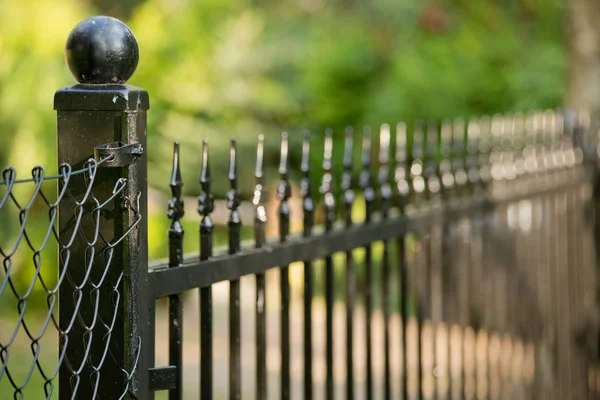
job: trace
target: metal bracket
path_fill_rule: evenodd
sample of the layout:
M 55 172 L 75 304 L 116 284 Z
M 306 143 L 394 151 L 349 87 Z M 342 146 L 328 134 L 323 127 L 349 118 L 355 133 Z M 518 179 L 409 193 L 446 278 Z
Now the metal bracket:
M 125 144 L 121 142 L 111 142 L 98 146 L 94 148 L 94 159 L 99 162 L 104 159 L 102 166 L 111 168 L 128 166 L 134 163 L 143 153 L 143 148 L 139 143 Z

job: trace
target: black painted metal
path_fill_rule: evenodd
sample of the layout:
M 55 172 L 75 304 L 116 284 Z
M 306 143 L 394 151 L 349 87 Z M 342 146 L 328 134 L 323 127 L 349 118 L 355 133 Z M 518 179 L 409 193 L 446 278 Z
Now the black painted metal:
M 256 274 L 256 367 L 256 396 L 258 400 L 265 400 L 267 397 L 267 372 L 266 353 L 267 349 L 266 336 L 266 296 L 265 275 L 264 271 Z M 255 174 L 256 184 L 254 189 L 253 202 L 255 208 L 254 221 L 254 239 L 256 248 L 260 248 L 264 245 L 266 236 L 265 227 L 267 220 L 267 215 L 264 197 L 264 138 L 261 134 L 258 139 Z
M 353 337 L 354 323 L 353 317 L 355 304 L 356 280 L 356 274 L 352 250 L 346 251 L 346 272 L 345 293 L 346 297 L 345 301 L 346 305 L 346 399 L 354 399 L 354 386 L 355 382 L 354 375 L 354 353 L 353 349 L 354 341 Z M 345 226 L 349 228 L 353 225 L 352 214 L 355 198 L 353 176 L 353 159 L 354 137 L 354 131 L 352 127 L 347 127 L 345 131 L 345 143 L 343 163 L 344 169 L 341 180 L 340 188 L 342 191 L 342 203 L 344 204 L 345 222 Z
M 183 184 L 180 168 L 179 142 L 175 142 L 174 146 L 172 174 L 170 184 L 172 198 L 169 202 L 168 207 L 168 216 L 172 221 L 169 230 L 169 267 L 179 267 L 183 262 L 183 239 L 184 231 L 182 226 L 180 220 L 184 215 L 184 204 L 181 196 Z M 177 367 L 177 375 L 176 386 L 170 391 L 169 396 L 170 400 L 181 400 L 183 397 L 182 388 L 183 390 L 183 354 L 182 350 L 183 334 L 183 310 L 182 293 L 169 296 L 169 365 Z
M 240 284 L 239 277 L 230 281 L 229 304 L 229 396 L 230 400 L 239 400 L 241 397 L 241 322 L 240 299 Z M 227 193 L 227 208 L 231 211 L 228 222 L 229 254 L 232 255 L 236 253 L 240 250 L 241 240 L 241 216 L 238 210 L 240 203 L 239 193 L 237 187 L 237 156 L 236 141 L 232 138 L 230 142 L 229 159 L 229 173 L 230 189 Z
M 65 361 L 60 364 L 59 379 L 60 398 L 120 398 L 125 392 L 143 398 L 149 398 L 148 368 L 152 365 L 154 352 L 150 313 L 153 301 L 149 301 L 147 278 L 147 221 L 146 155 L 142 154 L 135 163 L 116 168 L 97 168 L 97 164 L 86 161 L 94 156 L 94 147 L 111 142 L 137 143 L 144 149 L 146 145 L 146 112 L 148 108 L 148 95 L 144 90 L 126 85 L 77 85 L 56 91 L 54 106 L 58 115 L 58 163 L 88 169 L 86 176 L 60 181 L 61 188 L 68 188 L 70 194 L 61 202 L 58 217 L 57 240 L 61 243 L 60 264 L 61 283 L 59 290 L 59 347 Z M 106 39 L 106 31 L 92 29 L 89 33 Z M 114 64 L 126 65 L 125 54 L 113 59 Z M 70 66 L 81 67 L 85 60 L 76 59 Z M 129 97 L 136 99 L 136 103 L 121 100 Z M 85 232 L 87 237 L 78 236 L 77 232 Z M 115 210 L 107 213 L 103 208 L 111 208 Z M 121 46 L 119 39 L 112 43 Z
M 334 281 L 334 276 L 332 251 L 325 256 L 325 291 L 326 313 L 326 356 L 326 398 L 329 400 L 334 398 L 334 390 L 333 329 L 333 312 L 335 292 Z M 325 209 L 325 233 L 331 233 L 336 217 L 336 204 L 333 192 L 332 155 L 333 157 L 333 133 L 329 128 L 325 133 L 325 137 L 323 163 L 323 175 L 321 183 L 320 191 L 323 197 L 323 201 Z
M 372 331 L 371 326 L 373 307 L 373 300 L 372 295 L 373 289 L 372 266 L 372 246 L 370 240 L 365 247 L 365 261 L 364 265 L 365 275 L 365 316 L 366 322 L 365 326 L 366 352 L 366 398 L 370 398 L 373 394 L 372 347 Z M 371 224 L 375 198 L 375 191 L 372 185 L 371 166 L 371 127 L 365 126 L 362 133 L 362 150 L 361 159 L 362 169 L 359 176 L 359 183 L 365 202 L 365 224 Z
M 290 398 L 290 301 L 289 266 L 286 264 L 281 266 L 280 270 L 281 310 L 281 398 L 286 400 Z M 277 197 L 280 201 L 279 210 L 279 238 L 281 243 L 285 243 L 288 239 L 290 228 L 290 207 L 288 201 L 291 195 L 291 188 L 288 181 L 288 137 L 287 132 L 283 132 L 281 136 L 279 173 L 281 180 L 277 189 Z
M 116 18 L 104 16 L 97 16 L 84 20 L 73 29 L 68 38 L 65 46 L 66 60 L 70 70 L 80 83 L 93 84 L 123 84 L 134 74 L 139 58 L 139 53 L 137 41 L 129 28 Z
M 294 398 L 294 310 L 291 297 L 290 263 L 303 262 L 303 395 L 312 399 L 314 380 L 313 329 L 314 261 L 324 259 L 325 332 L 324 341 L 325 399 L 339 398 L 336 348 L 345 347 L 345 398 L 354 399 L 359 381 L 355 320 L 358 287 L 364 286 L 365 314 L 365 396 L 408 399 L 589 398 L 598 392 L 598 333 L 594 324 L 598 228 L 591 209 L 598 211 L 598 131 L 590 117 L 548 110 L 442 122 L 416 122 L 411 139 L 404 123 L 395 126 L 395 165 L 391 165 L 392 127 L 380 126 L 376 179 L 372 172 L 370 128 L 363 128 L 359 180 L 353 181 L 354 130 L 346 128 L 341 175 L 335 174 L 333 131 L 325 131 L 321 184 L 323 214 L 311 190 L 309 134 L 305 132 L 301 153 L 302 232 L 292 233 L 294 170 L 287 164 L 296 157 L 292 138 L 282 133 L 277 191 L 279 234 L 275 241 L 266 239 L 268 190 L 265 181 L 265 138 L 259 136 L 255 172 L 253 245 L 243 246 L 236 142 L 232 138 L 229 150 L 228 249 L 213 253 L 214 207 L 207 141 L 203 143 L 198 207 L 200 254 L 184 258 L 183 203 L 179 143 L 174 144 L 168 213 L 169 260 L 147 270 L 147 216 L 146 115 L 149 105 L 146 91 L 124 84 L 137 67 L 138 49 L 132 33 L 120 20 L 96 16 L 75 27 L 66 45 L 68 67 L 82 84 L 59 90 L 54 97 L 58 116 L 59 174 L 48 177 L 40 166 L 33 169 L 33 178 L 17 180 L 14 168 L 4 169 L 0 210 L 16 205 L 21 223 L 14 249 L 0 249 L 4 267 L 0 288 L 0 300 L 13 295 L 19 316 L 11 339 L 0 344 L 0 382 L 21 399 L 35 372 L 42 376 L 48 399 L 58 390 L 60 398 L 111 398 L 152 399 L 156 391 L 168 390 L 170 399 L 183 399 L 183 292 L 200 288 L 200 399 L 223 395 L 213 389 L 214 364 L 223 358 L 213 356 L 212 284 L 229 280 L 229 398 L 243 398 L 242 372 L 256 378 L 256 398 L 267 399 L 267 354 L 266 273 L 278 268 L 281 295 L 280 398 Z M 256 371 L 242 371 L 241 277 L 255 274 Z M 168 297 L 169 366 L 154 365 L 156 298 Z M 48 297 L 48 313 L 42 333 L 32 333 L 25 311 L 36 280 L 40 282 Z M 33 363 L 22 385 L 12 372 L 11 348 L 22 328 L 31 343 Z M 344 253 L 345 342 L 337 347 L 335 253 Z M 25 293 L 18 292 L 12 272 L 19 246 L 33 252 L 34 281 Z M 59 244 L 59 279 L 56 288 L 47 287 L 42 275 L 42 251 L 53 235 Z M 49 211 L 48 235 L 40 248 L 31 238 L 27 222 L 36 198 Z M 48 328 L 57 330 L 60 354 L 54 375 L 41 365 L 42 336 Z M 398 291 L 401 337 L 389 335 L 395 311 L 391 300 Z M 33 199 L 24 205 L 18 199 L 16 184 L 34 184 Z M 58 201 L 49 202 L 43 185 L 52 182 L 58 186 Z M 358 249 L 364 249 L 364 282 L 357 282 Z M 353 219 L 354 202 L 365 201 L 364 222 Z M 395 347 L 402 351 L 400 381 L 395 377 Z M 381 307 L 375 307 L 375 295 L 382 294 Z M 323 227 L 313 228 L 316 219 L 323 221 Z M 382 343 L 373 342 L 381 333 Z
M 212 349 L 213 345 L 212 334 L 213 334 L 212 301 L 212 289 L 210 285 L 205 287 L 195 286 L 200 288 L 200 343 L 201 347 L 200 362 L 200 394 L 202 400 L 212 399 L 213 393 L 213 369 L 212 369 L 213 357 Z M 212 178 L 210 170 L 208 147 L 208 142 L 205 138 L 203 144 L 202 165 L 201 169 L 200 182 L 202 188 L 202 192 L 198 198 L 198 211 L 202 218 L 200 225 L 200 261 L 205 261 L 212 257 L 213 247 L 213 231 L 214 225 L 210 215 L 214 209 L 214 203 L 213 196 L 211 192 L 211 184 Z
M 392 394 L 391 389 L 390 343 L 389 324 L 390 316 L 391 312 L 390 307 L 390 265 L 389 260 L 390 244 L 388 240 L 383 240 L 383 245 L 381 281 L 382 305 L 383 309 L 384 329 L 384 399 L 391 399 Z M 380 167 L 378 173 L 379 195 L 381 215 L 384 220 L 389 217 L 389 210 L 391 206 L 392 190 L 389 178 L 389 165 L 391 132 L 388 124 L 381 125 L 379 140 L 379 159 Z
M 304 332 L 303 336 L 304 342 L 304 399 L 311 400 L 313 396 L 312 353 L 312 304 L 314 292 L 313 283 L 313 267 L 312 262 L 309 258 L 308 261 L 304 261 Z M 302 148 L 301 170 L 303 176 L 300 183 L 301 191 L 303 215 L 303 237 L 311 237 L 313 227 L 315 205 L 312 196 L 312 187 L 310 177 L 310 133 L 305 130 Z
M 401 345 L 402 359 L 401 365 L 402 371 L 402 383 L 401 387 L 403 400 L 409 399 L 408 388 L 408 383 L 407 328 L 408 316 L 409 312 L 408 305 L 408 265 L 406 236 L 400 235 L 397 240 L 399 287 L 400 291 L 399 300 L 399 306 L 401 329 L 401 336 L 400 341 Z M 406 125 L 400 122 L 396 127 L 396 146 L 395 159 L 396 163 L 395 176 L 396 190 L 398 198 L 397 207 L 401 215 L 405 215 L 406 207 L 410 194 L 409 172 L 407 166 L 407 151 L 406 142 L 407 136 Z

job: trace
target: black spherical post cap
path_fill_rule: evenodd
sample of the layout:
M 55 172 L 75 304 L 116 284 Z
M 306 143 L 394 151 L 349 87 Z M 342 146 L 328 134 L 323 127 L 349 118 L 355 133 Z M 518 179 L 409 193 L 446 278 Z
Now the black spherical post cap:
M 74 28 L 68 37 L 65 48 L 66 61 L 70 70 L 79 82 L 85 84 L 121 84 L 126 82 L 133 74 L 137 66 L 139 58 L 138 44 L 131 30 L 122 22 L 115 18 L 104 16 L 96 16 L 83 21 Z

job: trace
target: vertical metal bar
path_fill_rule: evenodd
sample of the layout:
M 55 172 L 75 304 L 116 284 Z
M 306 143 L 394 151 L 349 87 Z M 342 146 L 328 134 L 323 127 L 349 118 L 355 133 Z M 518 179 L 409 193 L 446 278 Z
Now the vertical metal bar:
M 366 353 L 366 398 L 371 398 L 373 394 L 372 348 L 372 333 L 371 326 L 373 307 L 372 292 L 373 288 L 372 275 L 372 245 L 368 244 L 365 248 L 365 316 L 366 321 L 365 325 Z M 359 182 L 365 201 L 365 224 L 371 222 L 375 193 L 372 185 L 371 168 L 371 127 L 365 126 L 362 133 L 362 152 L 361 159 L 362 169 L 359 176 Z
M 312 261 L 308 260 L 304 262 L 304 398 L 307 400 L 312 400 L 313 396 L 312 355 L 312 303 L 314 290 L 313 283 L 313 270 Z M 312 235 L 312 231 L 314 220 L 314 211 L 315 205 L 312 196 L 312 186 L 310 178 L 310 139 L 309 132 L 305 130 L 302 148 L 301 170 L 303 175 L 301 182 L 301 194 L 303 201 L 303 236 L 308 237 Z
M 465 377 L 465 390 L 470 392 L 465 396 L 468 400 L 477 398 L 477 349 L 476 345 L 480 324 L 481 290 L 480 291 L 481 277 L 480 261 L 481 253 L 481 211 L 469 218 L 469 234 L 467 247 L 468 271 L 468 284 L 467 313 L 469 333 L 470 333 L 468 347 L 465 339 L 465 362 L 468 354 L 469 367 Z M 467 124 L 466 155 L 465 165 L 467 172 L 470 195 L 478 199 L 483 194 L 481 184 L 478 157 L 479 159 L 479 145 L 481 130 L 478 120 L 474 119 Z
M 391 379 L 390 356 L 390 339 L 389 330 L 390 308 L 390 270 L 389 255 L 390 247 L 388 239 L 383 241 L 382 267 L 381 282 L 383 315 L 384 319 L 384 399 L 391 399 Z M 383 219 L 387 219 L 391 205 L 392 191 L 389 179 L 390 127 L 387 123 L 380 127 L 379 148 L 379 165 L 378 177 L 380 201 L 380 209 Z
M 440 241 L 438 248 L 440 252 L 440 269 L 441 281 L 440 286 L 441 308 L 439 312 L 444 323 L 442 325 L 444 341 L 436 341 L 436 352 L 441 360 L 438 367 L 443 374 L 438 385 L 437 390 L 438 399 L 443 400 L 448 399 L 450 395 L 449 391 L 451 386 L 450 377 L 451 360 L 450 355 L 450 333 L 451 321 L 447 317 L 451 308 L 447 306 L 448 298 L 451 298 L 451 293 L 446 293 L 451 284 L 447 278 L 452 271 L 451 256 L 451 221 L 446 217 L 441 228 Z M 442 123 L 440 135 L 441 147 L 440 151 L 442 159 L 439 164 L 439 174 L 441 178 L 444 207 L 450 207 L 455 198 L 455 180 L 452 163 L 452 124 L 449 120 Z M 439 343 L 439 348 L 437 348 L 437 343 Z
M 229 384 L 230 388 L 229 397 L 232 400 L 239 400 L 241 396 L 241 322 L 240 299 L 240 281 L 237 279 L 230 281 L 229 306 Z M 227 193 L 227 208 L 231 211 L 228 222 L 229 254 L 234 254 L 240 250 L 241 222 L 241 216 L 238 210 L 241 201 L 237 187 L 237 170 L 236 141 L 232 137 L 230 141 L 229 162 L 229 173 L 230 189 Z
M 408 265 L 406 240 L 404 236 L 397 237 L 399 287 L 400 289 L 399 304 L 401 324 L 401 350 L 402 358 L 401 362 L 402 374 L 402 400 L 406 400 L 409 398 L 408 391 L 408 385 L 407 326 L 409 309 L 408 308 Z M 407 137 L 406 125 L 403 123 L 398 123 L 396 127 L 396 146 L 395 159 L 396 163 L 395 176 L 395 180 L 398 199 L 398 205 L 401 215 L 405 215 L 406 207 L 410 194 L 409 171 L 407 171 L 407 149 L 406 145 Z
M 452 338 L 455 342 L 455 360 L 453 393 L 453 398 L 465 398 L 465 364 L 464 333 L 468 324 L 465 300 L 468 295 L 468 266 L 465 254 L 465 219 L 461 218 L 453 222 L 454 233 L 452 246 L 454 250 L 452 271 L 456 284 L 453 301 L 454 317 L 452 332 Z M 468 173 L 466 163 L 467 156 L 465 130 L 465 123 L 461 118 L 454 119 L 452 133 L 454 174 L 456 185 L 459 190 L 458 196 L 465 198 L 470 196 Z
M 213 342 L 212 337 L 213 333 L 212 302 L 212 287 L 200 288 L 200 364 L 200 398 L 203 400 L 209 400 L 213 398 Z M 212 257 L 213 245 L 213 233 L 214 225 L 210 215 L 214 209 L 214 200 L 211 191 L 211 185 L 212 179 L 209 162 L 208 141 L 204 139 L 203 144 L 202 165 L 201 169 L 200 182 L 202 191 L 198 199 L 198 211 L 202 218 L 200 225 L 200 260 L 206 260 Z
M 490 375 L 489 348 L 491 309 L 490 305 L 491 301 L 489 294 L 490 279 L 488 271 L 489 267 L 490 235 L 490 211 L 485 210 L 479 218 L 478 231 L 481 252 L 478 261 L 478 271 L 482 279 L 480 286 L 481 293 L 487 293 L 481 297 L 481 317 L 478 325 L 477 344 L 478 351 L 477 398 L 481 400 L 488 398 L 490 395 Z M 491 168 L 490 164 L 491 138 L 491 122 L 489 117 L 486 116 L 479 119 L 480 135 L 480 139 L 478 145 L 478 163 L 479 180 L 483 195 L 489 195 L 491 183 Z
M 265 273 L 258 273 L 256 276 L 256 362 L 256 396 L 258 400 L 266 400 L 267 396 L 266 341 L 266 298 Z M 255 177 L 255 184 L 253 196 L 253 203 L 255 208 L 254 217 L 254 230 L 255 248 L 261 248 L 265 243 L 265 227 L 267 220 L 267 215 L 264 197 L 264 136 L 259 134 L 257 147 Z
M 422 233 L 415 233 L 415 244 L 412 253 L 412 273 L 414 273 L 414 285 L 411 281 L 411 277 L 408 278 L 410 283 L 409 290 L 415 303 L 416 331 L 416 372 L 417 394 L 419 400 L 424 399 L 423 386 L 423 354 L 422 331 L 424 319 L 423 288 L 423 277 L 424 267 L 423 262 Z M 423 208 L 425 197 L 426 184 L 423 174 L 424 164 L 423 160 L 424 156 L 424 142 L 423 121 L 417 121 L 414 132 L 413 137 L 411 160 L 411 180 L 413 192 L 413 200 L 410 204 L 416 208 Z
M 412 267 L 412 271 L 414 278 L 414 282 L 411 286 L 412 297 L 415 302 L 416 330 L 416 343 L 417 363 L 416 367 L 417 393 L 418 399 L 422 400 L 426 398 L 423 389 L 423 327 L 425 320 L 425 289 L 424 284 L 426 279 L 425 274 L 425 268 L 423 232 L 416 232 L 414 238 L 415 244 L 413 252 Z M 425 156 L 424 149 L 425 141 L 423 121 L 417 121 L 413 136 L 412 151 L 411 180 L 413 187 L 414 198 L 412 204 L 417 209 L 425 207 L 427 184 L 423 175 L 425 164 L 424 160 Z
M 333 260 L 331 254 L 325 258 L 325 267 L 326 327 L 326 368 L 327 372 L 326 381 L 326 397 L 328 400 L 333 399 L 334 395 L 333 345 L 333 311 L 335 291 L 334 284 L 334 277 Z M 331 231 L 336 217 L 336 211 L 335 198 L 333 194 L 332 155 L 333 145 L 332 132 L 329 128 L 326 132 L 324 150 L 323 169 L 324 173 L 322 178 L 320 191 L 323 195 L 326 215 L 325 229 L 326 233 Z
M 346 251 L 346 285 L 345 289 L 346 299 L 346 395 L 347 399 L 354 399 L 354 366 L 353 347 L 354 343 L 353 336 L 353 317 L 355 301 L 356 277 L 352 250 Z M 353 176 L 353 159 L 354 131 L 352 127 L 347 127 L 345 133 L 345 145 L 343 162 L 344 168 L 340 187 L 342 192 L 345 216 L 345 224 L 348 228 L 353 225 L 352 216 L 352 209 L 355 198 Z
M 180 168 L 179 142 L 177 140 L 174 145 L 172 173 L 170 183 L 172 198 L 169 202 L 168 207 L 168 217 L 172 220 L 169 230 L 169 267 L 177 267 L 181 265 L 183 261 L 183 241 L 184 231 L 182 226 L 180 220 L 184 215 L 184 204 L 181 196 L 183 183 Z M 169 365 L 177 367 L 177 384 L 175 388 L 169 391 L 169 400 L 181 400 L 183 395 L 183 382 L 182 378 L 183 360 L 182 348 L 183 334 L 183 301 L 182 294 L 169 296 Z
M 290 313 L 289 315 L 290 300 L 289 266 L 280 266 L 280 279 L 281 301 L 282 305 L 281 312 L 281 398 L 285 400 L 290 398 Z M 280 201 L 279 210 L 279 225 L 280 243 L 286 242 L 289 235 L 290 211 L 288 200 L 291 194 L 291 188 L 288 181 L 288 134 L 284 131 L 281 136 L 281 144 L 279 172 L 281 180 L 277 189 L 277 197 Z
M 60 259 L 60 273 L 67 269 L 70 279 L 65 279 L 59 289 L 59 345 L 67 361 L 62 363 L 59 372 L 59 391 L 61 398 L 119 398 L 125 391 L 141 398 L 150 398 L 148 370 L 154 361 L 154 327 L 149 312 L 155 302 L 147 284 L 147 160 L 145 152 L 132 164 L 125 167 L 97 169 L 92 194 L 98 199 L 108 199 L 113 193 L 115 183 L 121 178 L 128 179 L 121 201 L 114 201 L 114 213 L 99 213 L 98 221 L 85 217 L 78 226 L 79 231 L 94 232 L 99 224 L 99 235 L 108 240 L 117 239 L 126 234 L 128 227 L 136 226 L 119 245 L 96 252 L 92 264 L 105 265 L 104 256 L 111 252 L 111 273 L 115 283 L 120 282 L 116 288 L 106 284 L 95 290 L 89 284 L 105 271 L 100 268 L 93 268 L 88 279 L 85 268 L 77 268 L 90 263 L 88 247 L 81 236 L 74 237 L 72 245 L 66 246 L 74 232 L 77 213 L 84 210 L 76 202 L 86 196 L 87 184 L 83 178 L 69 180 L 69 191 L 72 196 L 66 196 L 60 205 L 58 225 L 59 239 L 64 257 Z M 137 87 L 118 85 L 77 85 L 56 91 L 53 107 L 57 110 L 58 164 L 83 165 L 93 155 L 95 146 L 114 142 L 137 143 L 146 150 L 146 113 L 149 107 L 147 92 Z M 97 323 L 93 329 L 82 325 L 98 318 L 107 321 L 112 321 L 116 311 L 117 316 L 109 336 L 103 324 Z M 93 360 L 105 359 L 100 375 L 92 370 Z M 97 316 L 94 305 L 90 306 L 90 296 L 108 307 L 99 307 Z M 115 290 L 121 295 L 119 304 L 109 304 L 115 297 Z M 109 348 L 113 357 L 106 357 L 106 339 L 110 339 Z M 69 365 L 75 368 L 82 366 L 81 374 L 73 374 Z M 86 20 L 78 27 L 90 27 L 93 20 Z M 103 20 L 102 25 L 122 23 Z M 114 26 L 119 31 L 124 26 Z M 84 300 L 78 304 L 77 297 Z M 75 321 L 70 328 L 71 318 Z
M 437 390 L 437 383 L 433 372 L 435 367 L 436 353 L 436 344 L 438 320 L 439 293 L 434 290 L 435 285 L 440 281 L 439 255 L 438 250 L 440 225 L 436 223 L 428 227 L 425 235 L 422 239 L 424 268 L 424 301 L 423 308 L 425 312 L 424 319 L 429 327 L 425 332 L 424 338 L 427 357 L 423 366 L 427 373 L 424 377 L 424 387 L 428 389 L 425 394 L 427 398 L 433 398 Z M 438 152 L 440 151 L 439 144 L 440 137 L 437 124 L 433 121 L 429 121 L 427 127 L 427 138 L 423 174 L 426 180 L 426 195 L 429 209 L 433 210 L 441 206 L 441 199 L 440 195 L 441 185 L 439 174 Z

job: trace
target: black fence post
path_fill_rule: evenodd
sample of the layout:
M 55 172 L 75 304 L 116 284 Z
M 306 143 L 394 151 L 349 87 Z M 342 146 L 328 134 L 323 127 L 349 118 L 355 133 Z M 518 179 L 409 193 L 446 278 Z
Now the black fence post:
M 124 84 L 135 70 L 138 60 L 138 45 L 132 33 L 121 21 L 108 17 L 93 17 L 82 22 L 73 29 L 66 43 L 66 58 L 70 69 L 80 83 L 57 91 L 53 102 L 58 115 L 58 163 L 68 163 L 75 169 L 88 167 L 89 173 L 72 177 L 68 183 L 71 196 L 61 203 L 59 217 L 60 271 L 66 274 L 59 291 L 60 349 L 64 354 L 59 373 L 59 391 L 61 399 L 116 399 L 123 398 L 150 399 L 148 369 L 154 358 L 154 339 L 151 327 L 153 297 L 148 293 L 147 274 L 147 204 L 146 115 L 149 105 L 147 91 Z M 88 195 L 90 174 L 96 177 Z M 87 162 L 95 157 L 97 162 Z

